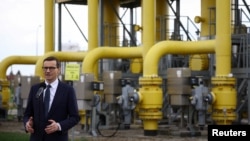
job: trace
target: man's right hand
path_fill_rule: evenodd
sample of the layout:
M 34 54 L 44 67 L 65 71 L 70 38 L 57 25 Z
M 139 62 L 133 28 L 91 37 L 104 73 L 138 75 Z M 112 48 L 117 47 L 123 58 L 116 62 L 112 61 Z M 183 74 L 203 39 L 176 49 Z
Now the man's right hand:
M 33 124 L 33 117 L 30 117 L 28 121 L 26 123 L 26 127 L 25 127 L 27 132 L 30 133 L 34 133 Z

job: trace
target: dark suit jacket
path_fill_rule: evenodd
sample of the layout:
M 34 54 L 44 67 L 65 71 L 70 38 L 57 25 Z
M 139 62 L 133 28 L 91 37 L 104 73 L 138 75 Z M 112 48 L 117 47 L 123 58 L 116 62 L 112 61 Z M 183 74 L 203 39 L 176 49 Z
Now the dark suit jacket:
M 74 91 L 73 87 L 63 82 L 59 81 L 59 83 L 56 91 L 55 96 L 53 101 L 47 118 L 45 118 L 44 113 L 43 98 L 43 94 L 39 95 L 37 94 L 38 90 L 41 86 L 41 84 L 37 84 L 32 86 L 30 90 L 29 96 L 26 109 L 24 113 L 24 127 L 30 116 L 31 118 L 32 115 L 34 124 L 33 127 L 35 131 L 34 132 L 30 137 L 30 141 L 68 141 L 68 130 L 77 124 L 80 120 L 75 91 Z M 49 124 L 48 121 L 49 119 L 53 119 L 61 125 L 61 131 L 58 131 L 49 135 L 45 133 L 45 127 Z

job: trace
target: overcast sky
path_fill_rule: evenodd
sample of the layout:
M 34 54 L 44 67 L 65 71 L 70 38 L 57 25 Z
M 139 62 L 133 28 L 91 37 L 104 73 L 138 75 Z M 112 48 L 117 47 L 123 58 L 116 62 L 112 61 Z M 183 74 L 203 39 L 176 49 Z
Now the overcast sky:
M 44 34 L 44 0 L 2 0 L 0 6 L 0 24 L 1 22 L 0 31 L 0 36 L 1 40 L 0 45 L 1 50 L 0 53 L 0 61 L 10 56 L 16 55 L 20 56 L 41 55 L 44 53 Z M 63 13 L 63 17 L 62 26 L 64 27 L 63 31 L 63 35 L 62 39 L 63 45 L 68 44 L 73 44 L 79 47 L 80 51 L 86 49 L 87 44 L 83 37 L 66 11 L 64 7 L 62 7 Z M 86 29 L 81 29 L 87 38 L 87 18 L 86 7 L 78 6 L 73 6 L 67 5 L 69 10 L 79 25 L 80 26 Z M 6 73 L 9 74 L 11 70 L 15 75 L 18 70 L 20 70 L 22 75 L 34 75 L 34 65 L 13 65 L 8 68 Z M 199 0 L 184 0 L 187 1 L 187 5 L 182 7 L 182 11 L 185 13 L 190 12 L 192 8 L 193 11 L 194 3 L 199 7 Z M 193 13 L 190 18 L 192 19 L 195 14 Z M 197 10 L 197 15 L 201 11 Z
M 0 31 L 0 36 L 1 40 L 0 45 L 1 49 L 0 54 L 0 61 L 8 57 L 17 55 L 19 56 L 42 55 L 44 51 L 44 0 L 2 0 L 0 6 L 0 24 L 1 22 Z M 64 28 L 63 32 L 66 33 L 62 38 L 63 45 L 73 44 L 79 47 L 80 50 L 84 50 L 86 48 L 87 44 L 80 32 L 77 28 L 67 12 L 63 6 L 62 8 L 64 17 L 62 19 L 68 22 L 63 22 L 62 25 L 64 27 L 71 27 L 69 28 Z M 87 20 L 86 12 L 84 13 L 83 6 L 75 6 L 67 5 L 67 7 L 77 22 L 81 27 L 86 27 L 87 23 L 86 18 Z M 12 70 L 15 75 L 18 70 L 20 70 L 22 75 L 34 75 L 34 65 L 11 65 L 7 71 L 7 75 Z M 82 29 L 85 35 L 87 36 L 86 29 Z M 83 19 L 79 19 L 80 16 Z

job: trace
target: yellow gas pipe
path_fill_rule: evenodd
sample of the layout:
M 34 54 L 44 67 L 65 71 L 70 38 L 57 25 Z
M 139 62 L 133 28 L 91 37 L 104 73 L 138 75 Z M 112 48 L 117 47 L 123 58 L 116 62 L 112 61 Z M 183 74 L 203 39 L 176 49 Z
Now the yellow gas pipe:
M 87 52 L 49 52 L 45 54 L 37 60 L 35 68 L 35 76 L 40 76 L 40 79 L 43 80 L 44 80 L 43 72 L 42 69 L 43 61 L 46 57 L 53 56 L 57 57 L 60 61 L 67 61 L 71 62 L 75 61 L 79 61 L 79 62 L 83 61 L 85 56 L 86 56 Z
M 115 13 L 115 11 L 119 12 L 119 1 L 121 0 L 104 0 L 103 3 L 103 22 L 104 24 L 106 27 L 104 31 L 104 36 L 107 35 L 109 35 L 109 37 L 104 38 L 103 45 L 104 46 L 119 46 L 118 44 L 119 39 L 117 38 L 112 38 L 114 37 L 118 37 L 120 31 L 115 27 L 114 23 L 119 23 L 118 18 Z M 105 23 L 109 23 L 107 24 L 105 25 Z M 112 28 L 112 30 L 109 29 Z
M 82 73 L 91 73 L 95 72 L 95 65 L 92 65 L 97 63 L 99 59 L 104 58 L 141 58 L 142 56 L 142 47 L 105 47 L 98 47 L 94 49 L 93 48 L 90 52 L 89 50 L 88 52 L 84 59 L 82 63 Z M 98 75 L 94 75 L 95 78 L 93 79 L 98 80 Z M 85 123 L 85 119 L 84 117 L 83 123 Z M 85 113 L 84 111 L 83 113 Z
M 213 40 L 207 40 L 205 41 L 188 42 L 180 41 L 163 41 L 156 44 L 149 50 L 144 60 L 143 65 L 143 77 L 139 79 L 141 80 L 139 82 L 142 87 L 138 90 L 142 98 L 143 97 L 139 106 L 140 111 L 139 115 L 143 120 L 145 135 L 149 132 L 153 133 L 151 134 L 156 134 L 158 127 L 158 120 L 162 119 L 161 115 L 162 101 L 163 96 L 162 95 L 162 90 L 159 85 L 161 84 L 161 79 L 158 75 L 158 63 L 161 57 L 166 54 L 186 54 L 209 53 L 214 53 L 215 51 L 215 41 Z
M 10 91 L 9 89 L 10 85 L 6 78 L 6 72 L 9 66 L 13 64 L 35 64 L 39 57 L 40 56 L 12 56 L 5 58 L 0 64 L 0 84 L 2 87 L 2 92 L 1 90 L 2 96 L 3 106 L 6 108 L 8 108 L 8 104 L 10 97 Z M 45 8 L 44 12 L 45 16 L 45 53 L 54 50 L 54 1 L 52 0 L 44 0 Z
M 202 53 L 200 54 L 211 53 L 215 53 L 215 45 L 216 41 L 214 40 L 203 40 L 201 41 L 162 41 L 154 45 L 150 50 L 144 60 L 144 72 L 143 76 L 150 76 L 154 75 L 154 76 L 158 75 L 158 62 L 163 55 L 170 54 L 180 54 L 184 55 Z
M 196 23 L 202 23 L 201 26 L 201 31 L 200 36 L 202 37 L 206 37 L 215 36 L 216 32 L 215 34 L 215 29 L 216 29 L 214 24 L 213 24 L 215 21 L 215 12 L 216 0 L 201 0 L 201 16 L 196 16 L 195 19 L 194 19 Z
M 156 129 L 158 129 L 158 125 L 157 121 L 162 118 L 162 114 L 160 111 L 162 104 L 162 90 L 160 86 L 161 82 L 162 84 L 162 79 L 156 75 L 149 77 L 140 77 L 139 80 L 140 87 L 139 92 L 141 96 L 143 99 L 139 104 L 138 108 L 139 112 L 139 117 L 143 120 L 144 134 L 145 135 L 155 135 L 157 134 Z M 142 39 L 144 47 L 143 48 L 143 58 L 145 59 L 150 48 L 155 44 L 156 34 L 156 28 L 155 30 L 156 22 L 155 20 L 156 16 L 155 15 L 156 11 L 155 7 L 156 5 L 156 1 L 152 0 L 145 0 L 143 1 L 142 2 L 142 22 L 143 34 Z M 144 73 L 145 69 L 143 66 L 143 71 Z M 145 62 L 144 60 L 143 65 Z
M 13 64 L 33 64 L 31 65 L 35 64 L 39 57 L 40 56 L 10 56 L 6 58 L 1 61 L 0 64 L 1 69 L 0 70 L 0 80 L 7 80 L 6 77 L 6 73 L 9 66 Z
M 98 34 L 98 29 L 100 29 L 96 27 L 98 27 L 98 0 L 88 0 L 88 25 L 89 29 L 88 36 L 89 37 L 88 44 L 88 51 L 90 51 L 94 49 L 99 46 L 98 37 L 99 37 Z M 95 68 L 93 72 L 95 76 L 98 76 L 98 63 L 96 62 L 93 64 L 92 64 Z
M 82 72 L 85 73 L 93 73 L 94 71 L 94 66 L 91 64 L 95 64 L 99 59 L 104 58 L 141 58 L 142 54 L 142 47 L 106 47 L 97 47 L 98 48 L 94 49 L 93 50 L 88 52 L 83 62 L 82 68 Z
M 213 110 L 212 117 L 216 124 L 231 124 L 236 118 L 236 112 L 235 114 L 236 106 L 236 99 L 237 99 L 235 87 L 236 79 L 232 76 L 231 71 L 231 18 L 230 14 L 231 10 L 231 1 L 225 0 L 216 0 L 216 56 L 216 73 L 215 77 L 212 78 L 212 86 L 213 84 L 212 92 L 213 92 L 216 99 L 213 104 Z
M 211 99 L 213 111 L 212 117 L 216 124 L 231 124 L 236 118 L 235 110 L 236 108 L 236 99 L 235 80 L 230 73 L 231 71 L 231 18 L 230 14 L 231 6 L 231 1 L 216 0 L 218 1 L 212 0 L 201 0 L 201 17 L 197 16 L 195 18 L 195 22 L 200 23 L 201 21 L 201 37 L 206 37 L 204 36 L 210 37 L 215 36 L 215 29 L 216 31 L 216 76 L 212 78 L 212 84 L 213 86 L 211 94 L 212 100 Z M 216 22 L 216 28 L 210 23 Z
M 200 1 L 201 5 L 201 15 L 194 18 L 194 21 L 197 23 L 201 23 L 200 28 L 201 26 L 200 33 L 200 40 L 213 39 L 214 39 L 215 33 L 215 25 L 213 24 L 215 21 L 215 1 L 217 0 L 202 0 Z M 190 55 L 189 60 L 189 68 L 192 70 L 197 71 L 208 70 L 209 66 L 209 62 L 210 58 L 209 58 L 208 54 L 197 54 L 193 55 Z
M 44 51 L 45 53 L 56 50 L 54 48 L 55 43 L 54 45 L 55 38 L 54 35 L 55 30 L 54 29 L 55 25 L 54 21 L 55 17 L 54 19 L 55 12 L 54 14 L 55 1 L 53 0 L 44 0 L 44 12 L 45 18 L 44 22 L 45 26 L 44 35 L 45 42 L 44 43 L 44 49 L 45 49 Z
M 8 109 L 9 107 L 10 93 L 10 88 L 9 90 L 10 85 L 9 81 L 5 80 L 0 80 L 0 84 L 1 88 L 0 93 L 2 96 L 2 101 L 1 100 L 0 102 L 2 102 L 2 107 L 5 109 Z
M 164 39 L 169 39 L 169 35 L 162 34 L 162 32 L 158 31 L 157 32 L 157 28 L 158 30 L 162 28 L 163 28 L 162 23 L 162 17 L 163 19 L 164 21 L 167 14 L 168 15 L 169 8 L 168 8 L 166 0 L 157 0 L 156 3 L 156 16 L 162 16 L 158 18 L 157 17 L 156 23 L 156 41 L 160 41 Z M 163 22 L 165 23 L 164 28 L 167 31 L 169 31 L 169 23 L 167 22 Z M 167 37 L 164 37 L 165 36 Z
M 2 90 L 0 92 L 2 95 L 2 101 L 3 107 L 7 109 L 9 108 L 10 92 L 10 84 L 6 77 L 6 73 L 9 66 L 13 64 L 35 64 L 35 63 L 39 57 L 37 56 L 9 56 L 0 62 L 0 85 L 2 88 Z
M 142 39 L 143 45 L 143 57 L 145 57 L 148 51 L 155 43 L 156 36 L 156 30 L 155 28 L 156 24 L 155 15 L 156 9 L 155 11 L 156 1 L 154 0 L 143 0 L 142 3 L 142 29 L 143 35 Z
M 98 0 L 88 0 L 88 26 L 89 30 L 88 35 L 89 38 L 88 43 L 88 51 L 89 51 L 97 47 L 98 45 L 98 27 L 97 29 L 98 25 Z
M 176 54 L 189 53 L 193 53 L 198 51 L 206 53 L 210 52 L 214 52 L 214 41 L 209 41 L 197 43 L 193 42 L 176 42 L 166 41 L 158 43 L 154 46 L 155 38 L 155 5 L 154 1 L 148 0 L 143 1 L 143 34 L 143 46 L 144 44 L 143 53 L 144 60 L 143 65 L 143 77 L 139 78 L 139 83 L 141 87 L 139 90 L 140 97 L 143 97 L 139 105 L 139 117 L 143 120 L 144 134 L 147 135 L 156 135 L 158 127 L 158 120 L 162 119 L 162 115 L 161 111 L 163 98 L 162 90 L 160 86 L 162 83 L 162 79 L 158 75 L 158 62 L 160 58 L 164 55 L 168 53 Z M 207 45 L 203 48 L 204 43 Z M 167 47 L 164 51 L 164 47 Z M 200 49 L 195 48 L 199 47 Z

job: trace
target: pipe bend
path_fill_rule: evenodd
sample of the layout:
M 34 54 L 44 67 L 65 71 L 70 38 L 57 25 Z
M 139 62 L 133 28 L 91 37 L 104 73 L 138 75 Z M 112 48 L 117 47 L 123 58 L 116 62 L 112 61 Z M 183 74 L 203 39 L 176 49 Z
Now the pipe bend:
M 215 40 L 206 40 L 202 41 L 163 41 L 158 43 L 151 47 L 147 54 L 146 55 L 143 64 L 144 74 L 142 75 L 146 76 L 157 75 L 158 73 L 158 63 L 160 59 L 163 55 L 170 54 L 181 54 L 185 55 L 190 54 L 202 54 L 215 53 Z
M 81 62 L 83 61 L 85 56 L 86 56 L 87 52 L 57 52 L 51 51 L 53 52 L 49 52 L 45 54 L 38 59 L 36 63 L 35 70 L 35 76 L 39 76 L 42 77 L 43 75 L 42 68 L 41 70 L 43 63 L 43 61 L 46 57 L 53 56 L 57 57 L 60 61 L 77 61 Z
M 7 79 L 6 76 L 6 72 L 9 66 L 15 64 L 35 64 L 37 60 L 38 60 L 40 56 L 10 56 L 4 59 L 0 62 L 0 80 L 3 79 L 3 80 Z
M 142 56 L 142 47 L 98 47 L 94 49 L 90 51 L 89 51 L 85 58 L 85 60 L 83 63 L 82 68 L 82 72 L 85 73 L 93 73 L 94 71 L 94 65 L 99 59 L 104 58 L 141 58 Z

